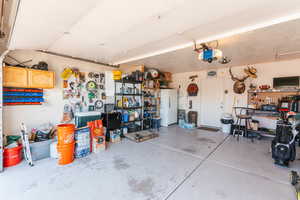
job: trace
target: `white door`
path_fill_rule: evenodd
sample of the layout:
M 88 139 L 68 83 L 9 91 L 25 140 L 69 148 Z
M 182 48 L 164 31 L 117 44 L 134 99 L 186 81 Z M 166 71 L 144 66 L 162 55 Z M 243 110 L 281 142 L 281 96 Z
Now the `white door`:
M 176 89 L 172 89 L 171 91 L 170 89 L 169 96 L 169 120 L 168 124 L 170 125 L 171 124 L 177 123 L 177 108 L 178 110 L 177 105 L 178 107 L 177 98 L 177 91 Z
M 200 92 L 201 90 L 200 96 L 201 94 L 201 112 L 200 110 L 201 115 L 200 117 L 201 125 L 203 126 L 220 127 L 221 125 L 220 121 L 221 115 L 223 111 L 223 80 L 218 78 L 207 78 L 202 80 L 201 79 Z
M 171 124 L 177 123 L 177 104 L 178 106 L 177 99 L 177 90 L 175 89 L 162 89 L 161 92 L 161 101 L 160 110 L 161 122 L 161 126 L 168 126 Z
M 166 126 L 164 127 L 168 126 L 169 116 L 169 90 L 167 89 L 162 89 L 161 92 L 160 96 L 161 100 L 160 111 L 161 122 L 161 126 Z

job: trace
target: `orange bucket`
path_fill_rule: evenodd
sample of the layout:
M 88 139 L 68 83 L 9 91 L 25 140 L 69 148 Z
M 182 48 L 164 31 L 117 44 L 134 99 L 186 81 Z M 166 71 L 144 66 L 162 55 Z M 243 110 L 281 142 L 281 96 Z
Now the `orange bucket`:
M 57 145 L 58 157 L 58 162 L 60 165 L 64 165 L 72 163 L 74 159 L 75 142 L 72 142 L 74 143 L 59 145 Z
M 61 124 L 57 126 L 57 133 L 58 141 L 58 145 L 69 144 L 74 142 L 74 138 L 75 126 L 74 124 Z

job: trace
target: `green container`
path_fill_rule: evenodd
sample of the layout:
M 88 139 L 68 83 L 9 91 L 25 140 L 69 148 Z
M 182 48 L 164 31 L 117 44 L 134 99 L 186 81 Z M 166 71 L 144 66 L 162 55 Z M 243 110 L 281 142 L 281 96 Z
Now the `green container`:
M 76 128 L 79 128 L 87 126 L 87 122 L 93 121 L 101 119 L 101 112 L 91 111 L 89 112 L 84 112 L 76 113 L 75 116 L 75 124 Z

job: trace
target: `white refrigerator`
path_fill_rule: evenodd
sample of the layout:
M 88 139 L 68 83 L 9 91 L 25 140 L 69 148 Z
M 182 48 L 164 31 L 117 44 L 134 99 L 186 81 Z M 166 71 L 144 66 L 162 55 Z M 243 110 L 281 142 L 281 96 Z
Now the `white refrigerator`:
M 177 106 L 178 108 L 177 90 L 175 89 L 161 89 L 160 92 L 161 103 L 160 108 L 161 126 L 165 126 L 166 127 L 172 124 L 178 123 L 177 122 Z

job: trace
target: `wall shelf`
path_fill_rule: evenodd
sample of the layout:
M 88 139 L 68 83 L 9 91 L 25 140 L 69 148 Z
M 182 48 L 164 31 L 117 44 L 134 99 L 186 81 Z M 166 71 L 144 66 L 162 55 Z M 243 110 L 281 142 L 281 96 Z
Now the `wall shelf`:
M 300 89 L 270 89 L 266 90 L 248 90 L 248 93 L 289 93 L 300 92 Z

